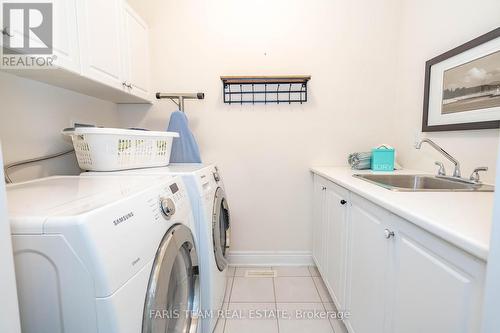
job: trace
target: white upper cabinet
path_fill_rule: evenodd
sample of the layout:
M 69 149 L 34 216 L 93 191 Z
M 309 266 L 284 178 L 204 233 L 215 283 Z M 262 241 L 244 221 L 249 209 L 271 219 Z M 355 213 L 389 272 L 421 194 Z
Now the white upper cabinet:
M 79 74 L 81 73 L 79 42 L 78 32 L 76 0 L 53 0 L 53 16 L 54 20 L 53 37 L 53 52 L 55 56 L 55 64 L 65 69 L 73 72 Z
M 152 99 L 150 91 L 149 44 L 148 26 L 128 5 L 124 0 L 52 0 L 53 15 L 52 43 L 54 60 L 54 68 L 2 68 L 3 71 L 68 89 L 116 103 L 150 103 Z M 36 35 L 24 29 L 22 10 L 13 11 L 9 28 L 5 22 L 1 21 L 1 29 L 7 28 L 13 45 L 22 43 L 26 34 L 31 44 L 40 43 Z M 48 3 L 44 0 L 33 0 L 28 3 L 20 0 L 8 0 L 19 4 L 40 3 Z
M 52 47 L 54 58 L 54 65 L 79 74 L 81 70 L 80 66 L 79 43 L 76 2 L 76 0 L 52 0 L 52 44 L 46 44 L 38 38 L 38 36 L 25 28 L 26 25 L 24 21 L 26 15 L 23 9 L 15 9 L 8 13 L 10 18 L 9 27 L 6 22 L 2 22 L 1 27 L 6 29 L 11 36 L 9 41 L 17 48 L 21 46 L 26 42 L 24 38 L 27 38 L 30 47 Z M 33 0 L 28 2 L 23 0 L 5 0 L 1 3 L 8 3 L 28 6 L 31 4 L 47 4 L 47 0 Z M 32 13 L 34 20 L 38 17 Z
M 150 83 L 150 64 L 149 41 L 149 29 L 146 23 L 126 4 L 123 8 L 123 19 L 124 23 L 123 38 L 125 57 L 123 62 L 126 87 L 130 93 L 147 98 L 151 98 Z
M 123 63 L 126 51 L 121 42 L 121 34 L 120 30 L 122 26 L 122 0 L 81 0 L 77 2 L 79 7 L 78 14 L 78 18 L 81 44 L 82 74 L 87 77 L 116 88 L 123 89 L 124 82 Z

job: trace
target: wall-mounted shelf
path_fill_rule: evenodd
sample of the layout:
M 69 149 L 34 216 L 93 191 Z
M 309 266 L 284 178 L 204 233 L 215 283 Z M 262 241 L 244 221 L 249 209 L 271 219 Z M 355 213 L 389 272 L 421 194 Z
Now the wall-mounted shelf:
M 283 103 L 302 103 L 307 102 L 307 84 L 312 76 L 300 76 L 220 76 L 223 83 L 223 89 L 224 103 L 231 104 L 241 104 L 274 103 L 278 104 Z

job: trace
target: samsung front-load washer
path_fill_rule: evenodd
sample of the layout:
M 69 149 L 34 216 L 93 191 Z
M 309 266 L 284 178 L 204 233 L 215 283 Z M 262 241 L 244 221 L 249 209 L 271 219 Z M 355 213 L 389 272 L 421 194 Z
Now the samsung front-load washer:
M 162 176 L 160 175 L 181 176 L 188 190 L 195 219 L 195 226 L 200 265 L 201 307 L 200 316 L 203 333 L 213 333 L 224 301 L 224 297 L 228 280 L 228 252 L 230 245 L 230 212 L 222 178 L 216 165 L 190 164 L 171 164 L 167 167 L 138 169 L 116 172 L 84 172 L 81 176 L 108 176 L 113 175 L 120 176 L 151 175 Z
M 186 190 L 181 177 L 166 177 L 139 176 L 126 178 L 110 177 L 52 177 L 7 186 L 7 191 L 22 327 L 23 333 L 140 333 L 197 333 L 197 317 L 199 307 L 198 256 L 192 230 L 193 216 Z

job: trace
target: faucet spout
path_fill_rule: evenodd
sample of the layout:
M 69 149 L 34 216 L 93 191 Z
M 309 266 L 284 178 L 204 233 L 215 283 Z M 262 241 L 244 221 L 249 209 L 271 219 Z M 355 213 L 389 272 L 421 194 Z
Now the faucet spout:
M 415 149 L 420 149 L 422 145 L 423 142 L 427 143 L 455 165 L 453 176 L 454 177 L 460 178 L 461 176 L 460 165 L 459 161 L 452 156 L 442 148 L 433 141 L 429 139 L 425 138 L 415 144 Z

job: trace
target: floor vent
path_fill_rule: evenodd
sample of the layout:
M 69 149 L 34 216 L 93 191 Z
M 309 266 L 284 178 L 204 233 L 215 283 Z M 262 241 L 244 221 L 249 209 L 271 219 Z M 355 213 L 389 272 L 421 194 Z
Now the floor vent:
M 245 273 L 245 277 L 250 278 L 264 278 L 262 277 L 272 278 L 277 277 L 277 271 L 275 270 L 246 270 Z

